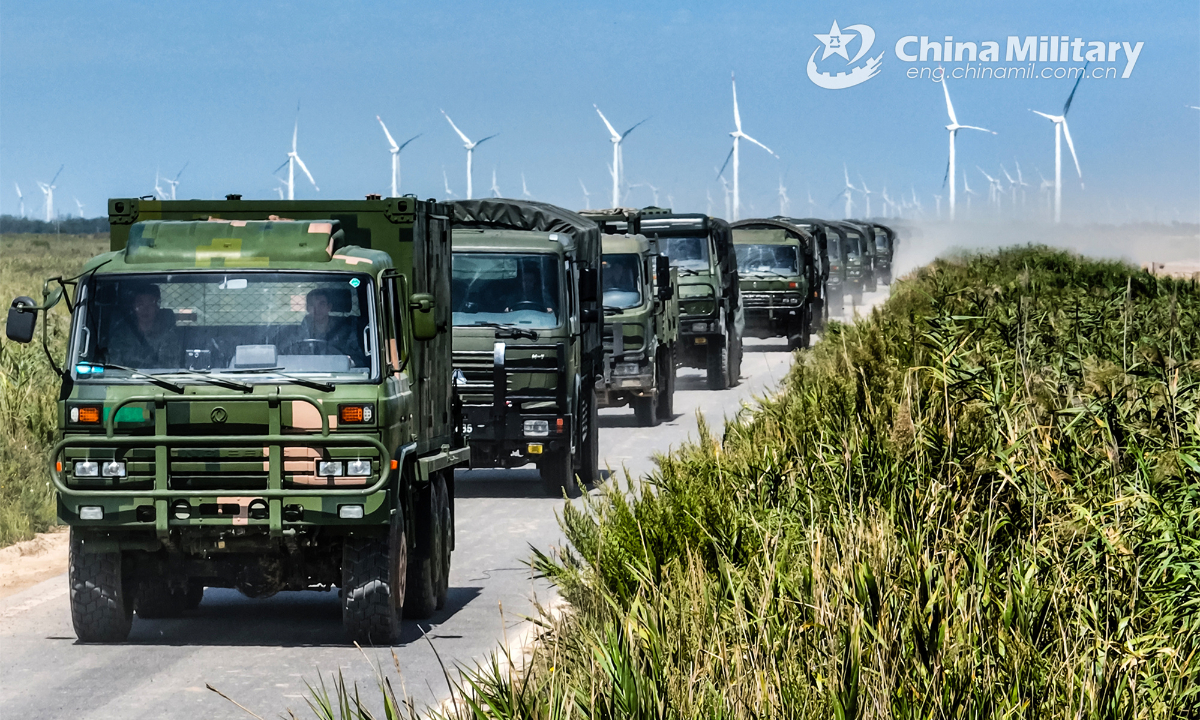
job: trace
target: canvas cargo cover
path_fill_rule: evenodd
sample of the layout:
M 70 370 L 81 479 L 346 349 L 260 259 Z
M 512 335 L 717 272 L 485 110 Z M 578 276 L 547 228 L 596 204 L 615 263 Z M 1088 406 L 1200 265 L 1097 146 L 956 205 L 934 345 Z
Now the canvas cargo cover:
M 596 222 L 569 210 L 546 203 L 510 199 L 495 198 L 452 201 L 453 225 L 458 228 L 486 229 L 491 228 L 567 234 L 574 240 L 578 255 L 577 260 L 586 267 L 598 268 L 601 251 L 600 229 Z

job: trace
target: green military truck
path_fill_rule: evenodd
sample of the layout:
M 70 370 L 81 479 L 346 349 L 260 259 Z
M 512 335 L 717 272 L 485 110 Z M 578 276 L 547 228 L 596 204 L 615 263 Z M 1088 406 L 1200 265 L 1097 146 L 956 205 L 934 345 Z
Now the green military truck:
M 895 231 L 891 228 L 880 223 L 871 223 L 870 226 L 872 230 L 874 247 L 874 258 L 876 270 L 880 283 L 887 285 L 892 282 L 892 268 L 896 237 Z
M 840 235 L 846 269 L 846 287 L 845 291 L 851 298 L 852 305 L 861 305 L 863 293 L 866 288 L 871 269 L 870 258 L 865 252 L 865 246 L 866 242 L 860 229 L 853 225 L 840 221 L 826 221 L 827 228 L 834 230 Z
M 601 259 L 601 231 L 596 223 L 570 211 L 549 204 L 507 199 L 453 201 L 453 359 L 455 379 L 463 406 L 463 429 L 471 447 L 471 466 L 510 468 L 536 463 L 548 494 L 576 496 L 580 490 L 577 477 L 590 484 L 599 478 L 598 428 L 596 391 L 603 360 L 598 282 Z
M 643 234 L 658 244 L 659 251 L 667 255 L 678 274 L 678 292 L 680 311 L 680 336 L 677 359 L 680 365 L 705 369 L 709 389 L 720 390 L 738 385 L 741 372 L 742 342 L 745 320 L 740 295 L 736 257 L 728 222 L 702 214 L 675 214 L 668 209 L 652 208 L 642 210 L 641 229 Z
M 840 317 L 844 312 L 844 297 L 846 285 L 846 266 L 843 255 L 843 243 L 838 231 L 822 220 L 811 218 L 798 219 L 779 217 L 775 218 L 790 223 L 806 231 L 814 239 L 818 254 L 822 259 L 825 272 L 824 283 L 825 318 Z
M 79 640 L 114 642 L 127 638 L 135 611 L 140 618 L 172 617 L 200 604 L 204 587 L 233 587 L 250 597 L 266 597 L 278 591 L 340 587 L 344 627 L 355 641 L 390 644 L 399 638 L 402 617 L 426 617 L 445 602 L 453 541 L 453 468 L 469 460 L 456 418 L 449 367 L 450 231 L 448 207 L 407 197 L 356 201 L 243 201 L 233 194 L 224 201 L 109 200 L 111 251 L 90 260 L 79 278 L 47 280 L 42 304 L 18 297 L 8 314 L 7 335 L 23 343 L 33 338 L 36 315 L 62 301 L 73 317 L 58 409 L 61 438 L 51 451 L 51 478 L 58 492 L 58 518 L 71 527 L 69 576 L 72 619 Z
M 790 350 L 808 347 L 812 333 L 823 318 L 823 287 L 821 261 L 816 249 L 814 238 L 798 226 L 786 221 L 771 219 L 749 219 L 732 223 L 731 228 L 737 258 L 742 301 L 745 308 L 746 334 L 758 337 L 785 336 Z
M 655 426 L 660 420 L 673 418 L 677 346 L 679 335 L 679 310 L 674 291 L 676 271 L 670 267 L 669 258 L 658 252 L 657 244 L 640 233 L 640 212 L 635 210 L 583 211 L 582 215 L 597 222 L 602 230 L 603 263 L 601 275 L 604 322 L 604 348 L 603 381 L 597 392 L 599 407 L 632 406 L 640 426 Z
M 876 263 L 876 245 L 872 226 L 868 223 L 856 221 L 843 221 L 842 225 L 847 228 L 847 232 L 850 242 L 857 243 L 859 248 L 862 268 L 862 287 L 865 292 L 874 292 L 878 290 L 879 278 Z

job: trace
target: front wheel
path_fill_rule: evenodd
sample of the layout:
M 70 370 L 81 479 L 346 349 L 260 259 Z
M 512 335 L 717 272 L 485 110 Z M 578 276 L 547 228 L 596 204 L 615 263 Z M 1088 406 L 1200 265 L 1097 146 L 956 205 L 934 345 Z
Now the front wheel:
M 656 400 L 658 404 L 657 412 L 659 419 L 669 421 L 674 418 L 674 395 L 676 380 L 676 371 L 673 346 L 660 353 L 658 384 Z
M 578 465 L 578 475 L 584 486 L 594 486 L 601 481 L 599 450 L 598 406 L 596 398 L 594 384 L 588 383 L 582 399 L 584 405 L 580 414 L 580 422 L 587 422 L 581 427 Z
M 417 547 L 408 564 L 404 610 L 405 617 L 416 619 L 426 619 L 444 605 L 448 584 L 446 576 L 448 572 L 447 556 L 449 552 L 446 525 L 448 521 L 448 502 L 444 478 L 439 474 L 419 492 L 416 511 Z
M 401 621 L 404 605 L 408 558 L 407 542 L 402 511 L 398 508 L 393 515 L 387 535 L 380 537 L 351 537 L 346 539 L 343 546 L 342 567 L 342 610 L 344 627 L 352 640 L 361 644 L 390 645 L 398 641 L 401 634 Z
M 538 466 L 544 489 L 547 496 L 561 498 L 564 494 L 569 498 L 579 497 L 579 489 L 574 470 L 573 458 L 570 452 L 566 450 L 546 454 Z
M 634 409 L 635 417 L 639 426 L 650 427 L 657 425 L 659 420 L 657 413 L 657 404 L 655 396 L 633 397 L 632 404 Z
M 127 639 L 132 626 L 133 596 L 123 577 L 121 552 L 85 552 L 86 541 L 72 529 L 70 535 L 69 562 L 69 580 L 70 604 L 73 626 L 79 640 L 86 643 L 122 642 Z
M 708 390 L 723 390 L 729 388 L 729 348 L 727 342 L 721 344 L 720 348 L 709 345 L 706 372 Z

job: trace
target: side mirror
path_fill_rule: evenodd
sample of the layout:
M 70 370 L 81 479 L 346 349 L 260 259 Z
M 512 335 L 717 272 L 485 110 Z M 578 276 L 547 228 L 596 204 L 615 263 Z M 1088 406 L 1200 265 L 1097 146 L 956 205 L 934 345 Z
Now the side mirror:
M 581 268 L 579 272 L 579 290 L 580 300 L 582 303 L 595 302 L 598 300 L 598 271 L 594 268 Z
M 33 338 L 37 316 L 37 305 L 31 297 L 21 296 L 13 300 L 7 316 L 6 335 L 9 340 L 23 344 L 29 343 Z
M 665 301 L 671 299 L 674 294 L 674 288 L 671 281 L 671 270 L 669 257 L 659 254 L 656 258 L 656 276 L 658 280 L 658 299 Z
M 434 311 L 435 305 L 434 295 L 424 293 L 416 293 L 411 296 L 409 305 L 413 326 L 413 335 L 415 339 L 423 341 L 430 340 L 436 337 L 438 333 Z
M 595 309 L 585 309 L 581 311 L 580 320 L 584 323 L 595 323 L 599 321 L 599 311 Z

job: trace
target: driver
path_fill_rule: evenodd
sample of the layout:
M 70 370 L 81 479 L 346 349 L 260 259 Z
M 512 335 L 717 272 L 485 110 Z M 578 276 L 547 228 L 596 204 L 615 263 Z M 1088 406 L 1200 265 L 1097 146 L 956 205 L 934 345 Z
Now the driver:
M 365 357 L 361 349 L 354 323 L 346 317 L 331 315 L 334 293 L 328 288 L 316 288 L 306 295 L 306 307 L 307 313 L 300 325 L 296 341 L 292 345 L 303 343 L 309 340 L 319 341 L 324 344 L 308 351 L 313 354 L 341 354 L 349 356 L 354 365 L 361 367 L 366 365 Z
M 114 364 L 138 368 L 180 368 L 182 359 L 181 344 L 172 311 L 160 309 L 161 292 L 158 286 L 153 284 L 137 285 L 132 294 L 131 311 L 129 315 L 116 322 L 108 334 L 110 339 L 106 354 L 106 362 Z

